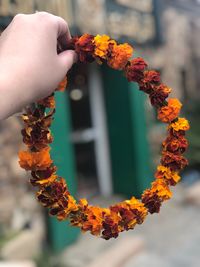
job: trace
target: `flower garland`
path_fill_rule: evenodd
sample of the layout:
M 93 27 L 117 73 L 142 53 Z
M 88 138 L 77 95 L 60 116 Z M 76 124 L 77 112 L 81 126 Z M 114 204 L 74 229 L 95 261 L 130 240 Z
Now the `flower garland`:
M 137 82 L 140 90 L 148 94 L 152 105 L 157 109 L 158 115 L 158 119 L 162 122 L 167 123 L 167 137 L 162 144 L 162 154 L 160 163 L 155 173 L 155 181 L 153 181 L 150 188 L 145 190 L 142 195 L 140 200 L 133 197 L 129 200 L 124 201 L 113 205 L 108 208 L 104 208 L 89 205 L 86 199 L 81 199 L 77 202 L 68 190 L 67 184 L 64 179 L 56 174 L 57 169 L 50 156 L 50 149 L 49 145 L 53 140 L 50 129 L 55 111 L 55 106 L 54 93 L 48 97 L 35 103 L 34 107 L 27 109 L 27 113 L 21 116 L 25 126 L 22 130 L 23 141 L 26 145 L 28 150 L 19 152 L 19 163 L 22 168 L 31 172 L 31 177 L 30 181 L 33 186 L 38 186 L 37 197 L 38 201 L 45 207 L 49 208 L 50 215 L 56 216 L 58 220 L 62 220 L 69 219 L 71 225 L 80 227 L 82 231 L 89 231 L 94 235 L 98 235 L 107 240 L 113 237 L 116 238 L 120 232 L 134 228 L 138 224 L 142 224 L 148 213 L 158 213 L 162 202 L 171 198 L 172 194 L 170 190 L 170 186 L 175 186 L 180 179 L 179 173 L 188 163 L 186 159 L 182 156 L 188 146 L 188 142 L 185 137 L 185 132 L 190 129 L 187 119 L 178 117 L 182 105 L 178 99 L 174 98 L 167 99 L 172 89 L 161 82 L 159 73 L 153 70 L 148 70 L 146 62 L 140 57 L 131 59 L 133 53 L 133 49 L 128 43 L 118 44 L 107 35 L 100 35 L 94 36 L 89 34 L 85 34 L 80 37 L 72 38 L 67 49 L 72 49 L 76 51 L 80 62 L 87 63 L 95 61 L 100 64 L 106 62 L 108 66 L 114 69 L 123 71 L 126 77 L 129 82 Z M 67 80 L 65 79 L 56 90 L 62 91 L 66 86 Z

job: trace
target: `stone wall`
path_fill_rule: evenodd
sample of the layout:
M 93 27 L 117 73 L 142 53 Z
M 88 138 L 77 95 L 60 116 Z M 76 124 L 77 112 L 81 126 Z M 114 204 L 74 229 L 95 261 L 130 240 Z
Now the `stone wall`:
M 35 198 L 34 191 L 29 184 L 28 174 L 18 166 L 18 153 L 19 149 L 23 149 L 20 131 L 22 126 L 18 117 L 14 116 L 6 120 L 0 122 L 0 201 L 0 252 L 0 258 L 11 259 L 21 259 L 30 257 L 37 254 L 44 238 L 44 227 L 42 210 Z M 34 240 L 34 245 L 31 249 L 27 250 L 27 246 Z M 24 234 L 27 237 L 24 239 Z

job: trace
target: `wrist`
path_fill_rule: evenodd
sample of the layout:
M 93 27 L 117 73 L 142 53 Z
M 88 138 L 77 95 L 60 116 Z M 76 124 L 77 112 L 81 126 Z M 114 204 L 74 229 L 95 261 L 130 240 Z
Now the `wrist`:
M 28 104 L 28 101 L 26 97 L 25 90 L 23 90 L 22 85 L 20 88 L 20 83 L 16 78 L 9 74 L 12 72 L 9 72 L 4 69 L 5 70 L 0 70 L 0 120 L 5 119 L 15 113 L 20 111 L 22 108 Z

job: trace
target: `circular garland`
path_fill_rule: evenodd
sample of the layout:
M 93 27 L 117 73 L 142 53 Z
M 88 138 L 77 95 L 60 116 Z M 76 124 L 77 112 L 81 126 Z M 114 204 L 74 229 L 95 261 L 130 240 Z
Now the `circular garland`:
M 55 111 L 55 106 L 54 93 L 48 97 L 39 101 L 32 108 L 27 108 L 27 112 L 21 116 L 24 124 L 22 131 L 23 141 L 29 150 L 19 152 L 19 163 L 22 168 L 31 172 L 31 177 L 30 181 L 33 186 L 38 186 L 37 199 L 44 207 L 48 207 L 50 215 L 56 216 L 58 220 L 70 219 L 71 225 L 79 227 L 84 231 L 90 231 L 91 234 L 100 236 L 105 239 L 116 238 L 120 232 L 134 228 L 138 224 L 142 224 L 148 213 L 155 213 L 159 212 L 162 202 L 171 198 L 172 194 L 169 187 L 176 185 L 180 178 L 179 173 L 188 163 L 186 159 L 182 156 L 188 146 L 188 143 L 185 137 L 185 131 L 189 130 L 189 124 L 187 119 L 178 117 L 182 105 L 178 99 L 174 98 L 167 99 L 172 89 L 161 82 L 159 73 L 153 70 L 147 70 L 147 63 L 140 57 L 131 59 L 133 51 L 133 49 L 128 43 L 118 44 L 107 35 L 101 35 L 94 36 L 89 34 L 85 34 L 80 37 L 76 37 L 72 38 L 67 48 L 75 50 L 81 63 L 90 63 L 94 61 L 100 64 L 106 62 L 109 67 L 118 70 L 122 70 L 129 82 L 137 82 L 140 90 L 148 94 L 152 105 L 157 109 L 159 120 L 167 124 L 167 137 L 162 144 L 162 154 L 160 163 L 155 173 L 155 181 L 153 181 L 150 188 L 145 190 L 142 195 L 140 200 L 133 197 L 129 200 L 124 201 L 113 205 L 108 208 L 104 208 L 89 205 L 86 199 L 81 199 L 77 202 L 68 190 L 67 184 L 64 179 L 56 174 L 57 169 L 50 156 L 50 149 L 49 145 L 53 140 L 50 129 Z M 67 80 L 65 79 L 56 90 L 62 91 L 66 88 Z

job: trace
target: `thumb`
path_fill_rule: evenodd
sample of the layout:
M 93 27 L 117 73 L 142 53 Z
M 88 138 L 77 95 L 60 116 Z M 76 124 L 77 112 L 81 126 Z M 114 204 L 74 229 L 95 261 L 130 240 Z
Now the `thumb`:
M 64 73 L 66 74 L 68 71 L 77 60 L 77 54 L 72 50 L 68 50 L 61 52 L 58 56 L 59 63 L 61 67 L 62 68 Z

